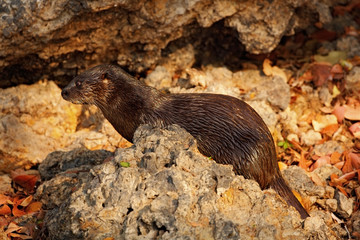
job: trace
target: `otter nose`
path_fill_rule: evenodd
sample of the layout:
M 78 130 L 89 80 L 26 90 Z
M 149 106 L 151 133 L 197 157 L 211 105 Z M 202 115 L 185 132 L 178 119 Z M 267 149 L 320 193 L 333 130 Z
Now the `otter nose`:
M 67 89 L 63 89 L 61 93 L 62 97 L 65 99 L 67 99 L 69 95 L 69 91 Z

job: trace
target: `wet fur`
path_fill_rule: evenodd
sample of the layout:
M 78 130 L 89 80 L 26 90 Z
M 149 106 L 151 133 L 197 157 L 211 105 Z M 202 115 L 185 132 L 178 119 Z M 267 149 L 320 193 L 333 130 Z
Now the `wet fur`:
M 224 95 L 214 94 L 173 94 L 165 95 L 135 79 L 120 68 L 112 65 L 101 65 L 84 72 L 75 78 L 62 92 L 64 99 L 76 103 L 85 103 L 97 105 L 109 121 L 122 136 L 131 142 L 135 131 L 138 126 L 146 123 L 161 127 L 172 124 L 177 124 L 184 128 L 196 138 L 200 152 L 206 156 L 210 156 L 218 163 L 233 165 L 236 174 L 240 174 L 247 178 L 256 180 L 262 189 L 271 187 L 277 191 L 287 202 L 298 210 L 303 218 L 307 218 L 308 214 L 295 197 L 282 177 L 278 167 L 273 139 L 267 127 L 259 115 L 246 103 L 236 98 Z

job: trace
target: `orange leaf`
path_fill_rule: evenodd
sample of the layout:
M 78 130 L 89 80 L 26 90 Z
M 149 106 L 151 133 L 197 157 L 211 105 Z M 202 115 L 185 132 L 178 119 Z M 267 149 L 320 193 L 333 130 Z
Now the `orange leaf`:
M 26 213 L 26 212 L 19 209 L 18 206 L 14 206 L 13 210 L 12 211 L 12 212 L 15 217 L 19 217 L 27 214 Z
M 341 155 L 340 153 L 335 151 L 335 152 L 332 153 L 330 159 L 330 163 L 333 165 L 341 161 L 340 160 Z
M 28 207 L 27 205 L 26 211 L 27 213 L 31 213 L 40 211 L 41 207 L 42 207 L 42 203 L 40 202 L 35 202 L 31 203 Z
M 360 155 L 352 152 L 351 151 L 348 155 L 351 160 L 351 162 L 352 166 L 356 169 L 360 169 Z
M 316 86 L 321 86 L 328 81 L 331 77 L 330 68 L 331 70 L 331 65 L 326 63 L 314 63 L 311 67 L 311 72 L 313 77 L 313 81 Z
M 345 107 L 343 106 L 335 106 L 335 107 L 332 113 L 333 114 L 335 115 L 339 123 L 341 123 L 343 121 L 345 114 Z
M 16 238 L 25 239 L 32 239 L 32 237 L 31 236 L 15 233 L 10 233 L 9 235 L 12 237 Z
M 340 170 L 343 168 L 345 162 L 343 161 L 336 163 L 333 165 Z
M 5 230 L 5 234 L 9 234 L 10 233 L 18 230 L 22 228 L 13 222 L 9 222 L 11 223 L 8 225 L 6 232 Z
M 323 128 L 321 131 L 322 134 L 327 134 L 325 135 L 331 136 L 338 130 L 339 126 L 338 124 L 332 124 L 330 125 L 329 125 Z
M 7 203 L 8 203 L 9 200 L 11 203 L 11 198 L 8 196 L 1 194 L 0 195 L 0 205 Z
M 344 152 L 345 161 L 344 165 L 342 169 L 342 171 L 344 174 L 352 171 L 353 169 L 351 158 L 349 157 L 348 152 Z
M 345 105 L 345 113 L 344 117 L 347 119 L 352 120 L 360 120 L 360 109 L 359 107 L 355 108 Z
M 9 215 L 11 214 L 11 210 L 9 206 L 8 205 L 4 205 L 0 207 L 0 215 Z
M 28 206 L 31 202 L 33 198 L 31 195 L 22 200 L 20 204 L 19 205 L 23 207 L 24 207 Z
M 328 156 L 323 156 L 321 157 L 317 160 L 316 161 L 311 167 L 310 170 L 312 171 L 324 165 L 329 164 L 330 164 L 330 157 Z
M 38 181 L 39 177 L 35 175 L 18 175 L 12 179 L 17 184 L 29 191 L 34 191 L 35 186 L 37 181 Z
M 304 151 L 301 151 L 301 154 L 299 162 L 299 167 L 304 168 L 302 169 L 307 170 L 308 166 L 309 166 L 305 157 L 305 155 Z
M 359 137 L 360 139 L 360 122 L 356 122 L 356 123 L 350 126 L 349 129 L 351 132 L 355 137 Z
M 19 199 L 18 195 L 16 198 L 15 196 L 13 208 L 12 212 L 15 217 L 17 217 L 22 216 L 26 214 L 26 212 L 22 210 L 20 209 L 24 209 L 22 208 L 24 207 L 20 206 L 21 202 L 23 201 L 23 199 Z M 19 210 L 19 205 L 20 207 L 20 208 Z
M 337 188 L 347 197 L 349 197 L 347 193 L 343 187 L 338 185 L 335 187 Z
M 338 178 L 339 180 L 344 179 L 346 179 L 348 181 L 352 179 L 356 176 L 357 171 L 353 171 L 348 173 L 347 173 L 343 175 Z

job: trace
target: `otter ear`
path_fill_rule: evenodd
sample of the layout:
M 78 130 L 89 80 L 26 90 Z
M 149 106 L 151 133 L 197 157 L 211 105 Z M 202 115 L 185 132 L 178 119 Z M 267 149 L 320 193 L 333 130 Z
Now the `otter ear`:
M 108 73 L 104 72 L 106 73 L 104 73 L 101 75 L 101 79 L 104 80 L 108 78 Z

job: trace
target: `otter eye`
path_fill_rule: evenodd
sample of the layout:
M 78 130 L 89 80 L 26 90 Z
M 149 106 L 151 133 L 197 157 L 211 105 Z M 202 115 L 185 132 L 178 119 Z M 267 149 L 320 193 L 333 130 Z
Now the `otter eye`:
M 107 73 L 103 73 L 101 76 L 102 81 L 103 80 L 108 78 L 108 74 Z
M 82 82 L 80 81 L 76 81 L 75 84 L 78 88 L 79 87 L 82 85 Z

